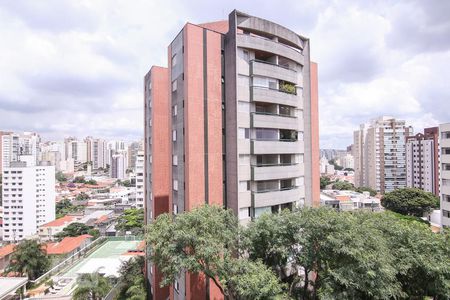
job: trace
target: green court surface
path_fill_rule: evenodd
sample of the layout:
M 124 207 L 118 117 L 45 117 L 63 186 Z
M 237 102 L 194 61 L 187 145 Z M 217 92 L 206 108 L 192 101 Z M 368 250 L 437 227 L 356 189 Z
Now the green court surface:
M 136 249 L 136 248 L 140 241 L 108 241 L 95 251 L 86 258 L 78 263 L 73 267 L 65 274 L 60 277 L 77 277 L 76 273 L 84 266 L 88 264 L 91 261 L 98 259 L 102 259 L 109 260 L 110 262 L 118 260 L 121 255 L 132 249 Z

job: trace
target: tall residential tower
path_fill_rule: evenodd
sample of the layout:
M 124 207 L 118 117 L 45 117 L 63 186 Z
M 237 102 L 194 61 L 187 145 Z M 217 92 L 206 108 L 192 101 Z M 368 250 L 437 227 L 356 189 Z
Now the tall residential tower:
M 182 213 L 202 204 L 216 204 L 232 209 L 243 224 L 265 212 L 277 212 L 285 208 L 319 205 L 319 169 L 317 65 L 310 61 L 309 40 L 284 27 L 266 20 L 233 10 L 228 20 L 197 25 L 187 23 L 168 47 L 168 68 L 153 67 L 145 78 L 145 101 L 146 197 L 148 222 L 162 212 Z M 201 274 L 180 274 L 172 289 L 164 290 L 159 289 L 156 270 L 149 268 L 153 299 L 162 299 L 170 295 L 175 299 L 198 299 L 221 297 L 213 284 L 205 281 Z
M 361 125 L 359 130 L 354 132 L 354 138 L 353 151 L 355 171 L 355 185 L 359 187 L 363 186 L 372 188 L 383 194 L 394 190 L 400 188 L 406 187 L 406 137 L 412 134 L 412 127 L 406 126 L 405 121 L 385 116 L 373 120 L 369 123 Z

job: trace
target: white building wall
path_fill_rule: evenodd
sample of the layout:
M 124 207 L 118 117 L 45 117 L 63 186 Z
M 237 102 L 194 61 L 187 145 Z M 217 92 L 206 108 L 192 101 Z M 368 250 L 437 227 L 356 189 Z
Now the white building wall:
M 450 123 L 449 123 L 439 125 L 439 132 L 440 166 L 440 195 L 441 219 L 441 224 L 446 227 L 450 227 Z
M 136 206 L 139 208 L 144 208 L 145 203 L 144 192 L 144 151 L 138 151 L 138 153 L 136 159 Z
M 3 237 L 5 241 L 18 241 L 28 236 L 36 234 L 37 230 L 39 226 L 55 219 L 55 170 L 54 166 L 45 166 L 15 167 L 4 168 L 3 173 L 3 185 L 2 189 L 3 197 L 3 208 L 4 214 L 3 223 L 4 233 Z

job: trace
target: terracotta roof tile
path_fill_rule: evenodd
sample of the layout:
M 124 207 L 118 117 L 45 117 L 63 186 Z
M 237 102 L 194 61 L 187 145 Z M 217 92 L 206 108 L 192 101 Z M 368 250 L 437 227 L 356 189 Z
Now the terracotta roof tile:
M 75 220 L 76 218 L 77 217 L 67 215 L 63 217 L 52 221 L 41 226 L 42 227 L 50 227 L 61 226 L 67 223 L 69 223 Z
M 9 244 L 5 246 L 0 248 L 0 259 L 5 257 L 6 256 L 14 252 L 15 244 Z
M 46 247 L 47 254 L 50 255 L 55 255 L 66 254 L 71 252 L 77 248 L 87 239 L 93 237 L 90 235 L 86 234 L 81 236 L 73 237 L 66 237 L 62 240 L 60 242 L 54 243 L 48 243 Z

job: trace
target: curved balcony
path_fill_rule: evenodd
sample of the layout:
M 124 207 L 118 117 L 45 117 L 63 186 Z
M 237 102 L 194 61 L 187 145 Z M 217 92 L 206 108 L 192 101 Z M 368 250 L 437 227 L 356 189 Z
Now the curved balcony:
M 279 104 L 291 106 L 298 108 L 303 109 L 303 105 L 301 96 L 299 95 L 284 92 L 277 89 L 272 89 L 265 87 L 254 86 L 250 88 L 251 94 L 251 100 L 253 101 Z
M 284 140 L 252 140 L 250 145 L 251 147 L 251 154 L 287 154 L 304 153 L 304 141 Z
M 296 71 L 279 65 L 264 61 L 252 60 L 250 66 L 250 75 L 255 75 L 274 78 L 298 84 L 298 75 Z
M 292 60 L 302 65 L 304 65 L 305 60 L 303 55 L 297 50 L 284 44 L 268 39 L 262 37 L 254 36 L 247 34 L 237 34 L 236 36 L 237 46 L 250 49 L 258 50 L 267 52 L 282 56 Z
M 263 207 L 270 206 L 299 201 L 302 198 L 304 198 L 304 187 L 298 187 L 294 186 L 289 188 L 277 190 L 260 191 L 256 191 L 252 192 L 252 201 L 255 207 Z
M 251 173 L 251 179 L 256 181 L 265 180 L 279 179 L 300 177 L 304 175 L 304 164 L 276 164 L 274 165 L 262 165 L 252 166 Z
M 268 128 L 283 129 L 287 129 L 301 131 L 303 130 L 300 125 L 299 120 L 297 117 L 285 115 L 274 114 L 258 112 L 251 113 L 251 126 L 255 128 Z

